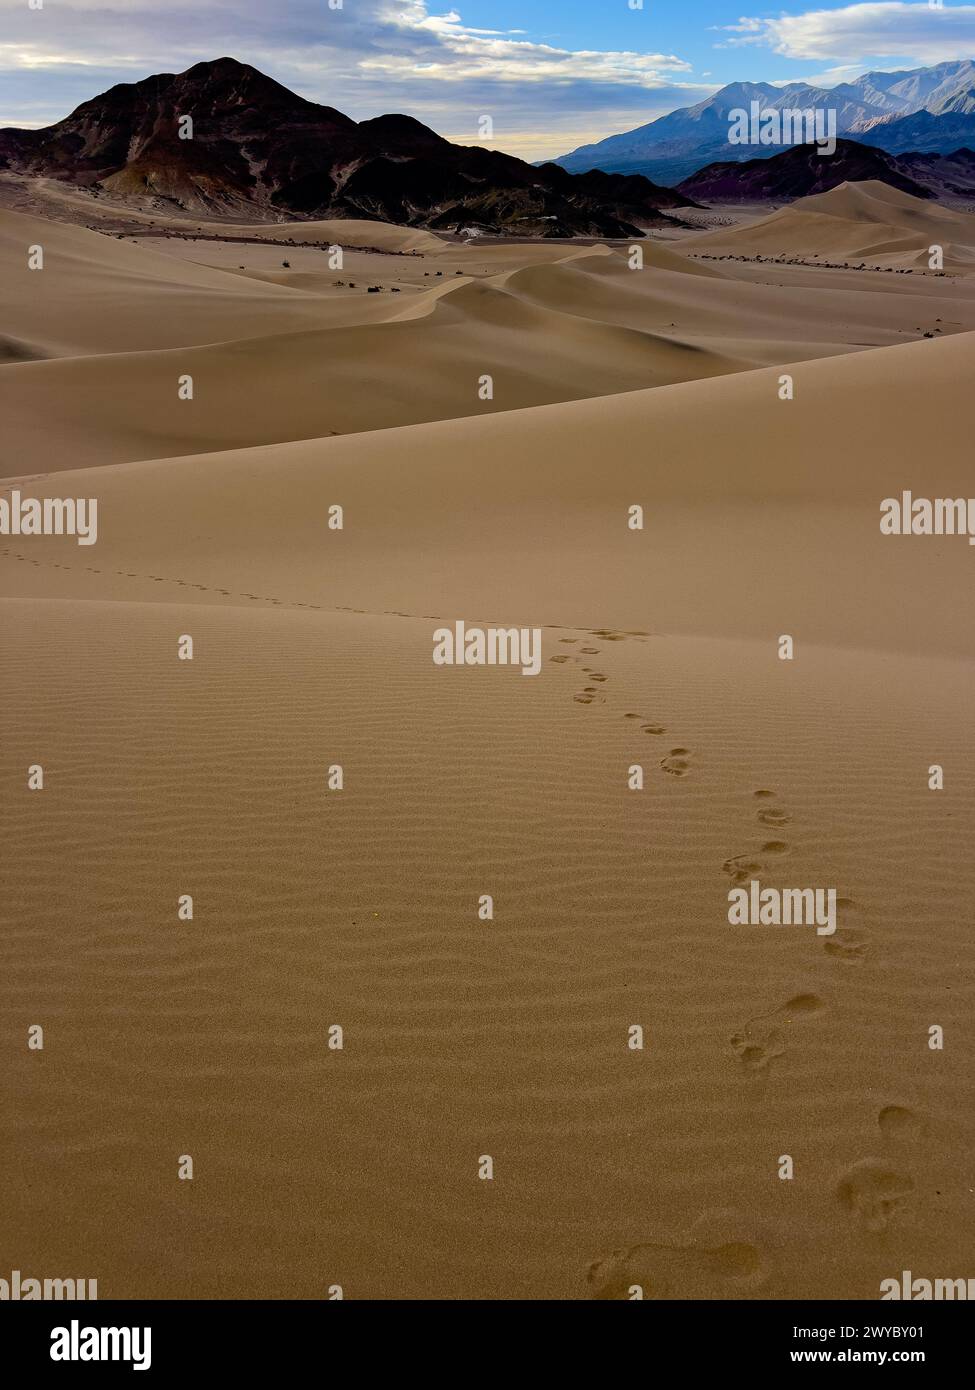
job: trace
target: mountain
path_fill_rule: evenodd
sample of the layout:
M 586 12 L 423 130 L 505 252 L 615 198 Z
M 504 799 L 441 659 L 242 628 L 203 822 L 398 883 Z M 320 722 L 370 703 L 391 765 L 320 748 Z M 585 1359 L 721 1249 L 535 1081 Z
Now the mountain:
M 709 164 L 678 186 L 678 190 L 687 196 L 706 202 L 732 203 L 739 201 L 785 201 L 825 192 L 842 184 L 876 180 L 918 198 L 931 199 L 936 193 L 900 167 L 897 160 L 883 151 L 855 141 L 839 139 L 834 156 L 821 155 L 814 147 L 806 145 L 795 146 L 769 158 L 758 158 L 741 163 L 730 161 Z
M 965 198 L 975 200 L 975 151 L 970 148 L 962 148 L 951 154 L 944 155 L 932 152 L 920 153 L 910 153 L 897 157 L 896 162 L 899 169 L 932 192 L 940 199 L 954 199 Z
M 851 86 L 865 90 L 868 86 L 900 106 L 900 115 L 908 114 L 924 109 L 936 115 L 960 93 L 975 84 L 975 62 L 966 59 L 908 72 L 872 73 L 859 78 Z
M 975 106 L 975 62 L 966 59 L 906 72 L 872 72 L 829 89 L 796 82 L 783 87 L 747 82 L 732 83 L 694 106 L 682 108 L 638 128 L 577 149 L 555 162 L 573 173 L 595 168 L 624 173 L 641 173 L 650 178 L 672 182 L 684 179 L 710 161 L 746 162 L 775 156 L 776 147 L 733 146 L 728 143 L 729 112 L 739 109 L 749 110 L 755 100 L 761 111 L 818 108 L 836 111 L 837 134 L 849 136 L 869 135 L 870 143 L 893 152 L 918 148 L 945 153 L 973 141 L 972 113 Z M 920 128 L 902 123 L 927 115 Z
M 965 144 L 975 144 L 975 86 L 969 92 L 959 94 L 938 114 L 922 111 L 906 117 L 878 122 L 869 129 L 867 138 L 874 144 L 892 153 L 912 151 L 937 152 L 945 153 Z
M 454 145 L 407 115 L 388 115 L 357 123 L 337 110 L 305 100 L 247 64 L 224 58 L 197 64 L 181 74 L 159 74 L 133 84 L 121 84 L 83 104 L 59 123 L 40 130 L 0 129 L 0 169 L 60 179 L 153 207 L 181 208 L 191 213 L 265 219 L 355 217 L 448 231 L 466 228 L 527 236 L 632 236 L 673 221 L 660 210 L 692 206 L 687 199 L 640 176 L 597 172 L 577 176 L 551 163 L 537 168 L 495 149 Z M 192 139 L 180 137 L 187 117 L 192 117 Z

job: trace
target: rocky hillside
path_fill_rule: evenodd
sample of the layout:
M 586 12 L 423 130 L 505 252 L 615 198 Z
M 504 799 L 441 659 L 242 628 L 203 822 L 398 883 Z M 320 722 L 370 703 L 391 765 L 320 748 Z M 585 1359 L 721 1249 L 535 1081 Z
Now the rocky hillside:
M 671 222 L 666 212 L 693 204 L 690 199 L 639 176 L 596 173 L 573 175 L 552 163 L 538 168 L 487 146 L 456 146 L 409 116 L 389 115 L 357 123 L 336 109 L 307 101 L 248 65 L 227 58 L 197 64 L 181 75 L 160 74 L 136 83 L 119 85 L 85 103 L 59 123 L 40 130 L 0 130 L 0 168 L 17 173 L 54 177 L 148 207 L 257 220 L 345 216 L 374 219 L 445 231 L 467 228 L 519 236 L 631 236 Z

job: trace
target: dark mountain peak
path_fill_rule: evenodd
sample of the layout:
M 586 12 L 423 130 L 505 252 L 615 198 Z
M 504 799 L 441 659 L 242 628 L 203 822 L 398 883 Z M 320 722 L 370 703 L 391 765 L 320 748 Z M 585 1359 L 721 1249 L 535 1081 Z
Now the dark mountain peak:
M 69 129 L 80 121 L 129 119 L 132 123 L 144 119 L 151 112 L 163 119 L 182 114 L 230 119 L 235 111 L 259 108 L 269 119 L 278 120 L 286 116 L 311 116 L 346 127 L 356 124 L 338 111 L 306 100 L 255 68 L 231 58 L 196 63 L 184 72 L 155 74 L 138 82 L 117 84 L 106 92 L 83 103 L 63 121 L 47 129 L 53 131 Z
M 252 66 L 227 57 L 199 63 L 172 78 L 172 86 L 178 90 L 200 94 L 212 93 L 229 102 L 260 102 L 272 108 L 284 107 L 322 111 L 331 109 L 305 99 Z
M 833 156 L 821 154 L 814 145 L 797 145 L 775 156 L 740 162 L 733 161 L 712 163 L 678 185 L 676 190 L 688 197 L 708 202 L 785 201 L 824 192 L 847 182 L 880 181 L 918 198 L 930 199 L 935 195 L 883 150 L 846 139 L 839 139 Z
M 306 100 L 246 63 L 224 57 L 195 64 L 181 74 L 158 74 L 136 83 L 121 84 L 83 104 L 60 123 L 39 131 L 6 131 L 0 134 L 0 167 L 102 189 L 146 207 L 255 219 L 357 217 L 453 231 L 470 226 L 480 232 L 514 232 L 523 236 L 633 237 L 671 220 L 659 209 L 688 206 L 688 199 L 646 181 L 598 175 L 589 179 L 541 170 L 487 145 L 462 146 L 449 142 L 409 115 L 391 114 L 357 123 L 337 110 Z
M 369 119 L 359 123 L 359 131 L 366 137 L 388 145 L 412 145 L 418 148 L 445 145 L 449 143 L 431 129 L 412 117 L 399 113 L 392 113 Z
M 230 56 L 224 56 L 216 59 L 202 61 L 188 68 L 181 76 L 192 79 L 225 79 L 229 77 L 241 77 L 245 75 L 258 78 L 266 82 L 273 82 L 257 69 Z

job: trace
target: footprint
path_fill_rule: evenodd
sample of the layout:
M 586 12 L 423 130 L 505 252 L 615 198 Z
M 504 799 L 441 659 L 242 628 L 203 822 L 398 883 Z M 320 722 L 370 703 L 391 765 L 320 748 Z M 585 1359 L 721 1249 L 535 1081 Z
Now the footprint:
M 792 819 L 791 814 L 783 808 L 766 806 L 757 813 L 757 820 L 762 824 L 776 827 L 790 823 Z M 754 798 L 764 802 L 775 798 L 776 793 L 768 789 L 758 789 L 753 794 Z
M 832 936 L 823 941 L 823 951 L 845 965 L 861 965 L 869 954 L 869 945 L 867 934 L 852 927 L 839 927 Z M 841 899 L 837 898 L 836 904 L 837 916 L 839 916 Z
M 574 701 L 583 704 L 588 705 L 594 703 L 605 703 L 605 699 L 593 690 L 585 690 L 573 696 Z
M 835 1189 L 837 1201 L 860 1229 L 873 1234 L 883 1233 L 891 1221 L 910 1198 L 914 1190 L 914 1183 L 910 1177 L 873 1159 L 865 1159 L 853 1165 L 842 1174 Z
M 669 755 L 661 761 L 660 766 L 669 774 L 678 777 L 685 776 L 690 769 L 690 764 L 688 760 L 689 750 L 682 748 L 676 748 L 671 750 Z
M 596 649 L 584 647 L 579 650 L 585 654 L 599 654 L 600 649 Z
M 725 861 L 722 866 L 723 872 L 729 875 L 733 884 L 737 886 L 748 882 L 764 871 L 766 865 L 753 856 L 747 855 L 739 855 Z
M 925 1133 L 926 1127 L 921 1118 L 909 1108 L 896 1105 L 890 1105 L 883 1108 L 877 1116 L 878 1126 L 884 1138 L 896 1142 L 910 1142 L 918 1140 Z
M 733 1051 L 746 1070 L 753 1073 L 765 1070 L 773 1060 L 783 1055 L 785 1051 L 784 1039 L 778 1031 L 774 1029 L 760 1037 L 753 1036 L 746 1032 L 732 1035 L 730 1042 Z
M 646 733 L 653 735 L 663 735 L 666 731 L 664 726 L 657 724 L 645 724 L 641 726 L 641 730 Z
M 597 682 L 606 682 L 609 678 L 605 674 L 594 672 L 590 673 L 590 679 Z
M 786 1030 L 797 1021 L 817 1016 L 826 1010 L 826 1005 L 820 997 L 810 992 L 794 996 L 778 1009 L 748 1021 L 743 1030 L 733 1035 L 729 1040 L 732 1049 L 747 1072 L 756 1073 L 766 1070 L 773 1061 L 785 1053 Z
M 768 859 L 788 855 L 791 851 L 791 846 L 783 841 L 768 841 L 762 845 L 759 851 L 751 854 L 744 854 L 730 858 L 723 863 L 722 870 L 728 875 L 735 886 L 747 883 L 761 874 L 769 868 Z
M 670 1243 L 643 1243 L 618 1249 L 590 1264 L 587 1279 L 593 1300 L 632 1300 L 639 1293 L 644 1300 L 718 1298 L 739 1298 L 743 1292 L 760 1288 L 771 1274 L 771 1261 L 762 1245 L 736 1212 L 718 1212 L 703 1215 L 685 1241 Z
M 567 655 L 558 655 L 550 658 L 550 661 L 559 664 L 563 664 L 569 661 L 570 657 Z

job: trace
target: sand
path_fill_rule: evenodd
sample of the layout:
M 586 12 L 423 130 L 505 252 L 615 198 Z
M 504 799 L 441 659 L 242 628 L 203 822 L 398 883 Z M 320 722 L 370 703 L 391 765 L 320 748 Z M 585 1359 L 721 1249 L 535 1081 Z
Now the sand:
M 694 267 L 688 237 L 637 280 L 622 248 L 494 248 L 455 283 L 360 300 L 367 321 L 330 323 L 331 288 L 275 285 L 159 249 L 64 226 L 44 235 L 89 267 L 98 293 L 53 289 L 33 319 L 13 260 L 2 263 L 22 334 L 50 355 L 3 368 L 13 441 L 1 495 L 98 497 L 98 545 L 63 537 L 0 538 L 5 1109 L 4 1224 L 11 1267 L 98 1278 L 100 1297 L 255 1297 L 431 1299 L 648 1298 L 876 1298 L 886 1276 L 968 1277 L 972 1237 L 972 937 L 973 551 L 963 537 L 881 537 L 878 505 L 887 495 L 966 496 L 971 433 L 963 406 L 975 356 L 972 281 L 779 268 Z M 455 619 L 541 628 L 542 672 L 434 666 L 432 632 Z M 728 888 L 754 876 L 769 885 L 836 887 L 839 930 L 728 926 Z M 156 411 L 152 384 L 190 360 L 208 391 Z M 486 411 L 457 385 L 483 361 L 510 393 Z M 27 767 L 44 765 L 44 791 L 27 791 Z M 23 1042 L 35 1023 L 46 1028 L 42 1053 Z M 193 922 L 176 919 L 182 893 L 194 895 Z M 945 767 L 944 791 L 927 789 L 932 764 Z M 493 895 L 494 920 L 478 920 L 479 895 Z M 627 529 L 631 505 L 645 508 L 645 530 Z M 795 660 L 778 659 L 781 635 L 795 638 Z
M 769 253 L 790 256 L 834 258 L 881 267 L 926 269 L 931 247 L 937 245 L 942 249 L 944 270 L 970 272 L 975 266 L 975 249 L 971 244 L 971 215 L 921 200 L 872 179 L 859 184 L 844 184 L 823 194 L 806 197 L 749 226 L 715 230 L 693 239 L 694 250 L 730 251 L 745 250 L 747 254 Z

